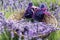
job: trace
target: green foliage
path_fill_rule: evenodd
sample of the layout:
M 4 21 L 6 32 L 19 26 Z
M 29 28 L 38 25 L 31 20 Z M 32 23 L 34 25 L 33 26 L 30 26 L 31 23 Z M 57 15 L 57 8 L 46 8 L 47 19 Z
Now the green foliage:
M 5 30 L 0 36 L 0 40 L 18 40 L 19 36 L 18 38 L 18 34 L 17 36 L 16 33 L 14 38 L 11 38 L 11 35 L 9 31 Z
M 49 37 L 48 36 L 48 40 L 60 40 L 60 31 L 56 31 L 56 32 L 51 33 Z

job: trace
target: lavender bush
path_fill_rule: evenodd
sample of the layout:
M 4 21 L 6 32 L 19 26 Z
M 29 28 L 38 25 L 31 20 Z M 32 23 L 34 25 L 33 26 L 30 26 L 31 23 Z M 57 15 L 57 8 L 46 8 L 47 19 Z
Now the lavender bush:
M 28 23 L 26 19 L 22 19 L 20 21 L 16 22 L 12 20 L 8 20 L 5 18 L 3 13 L 0 13 L 0 33 L 1 35 L 0 36 L 3 37 L 3 38 L 0 39 L 0 40 L 21 40 L 23 38 L 24 40 L 33 40 L 34 39 L 34 40 L 38 40 L 39 39 L 40 40 L 40 39 L 44 39 L 49 36 L 48 35 L 58 29 L 49 24 L 46 24 L 44 22 L 39 22 L 38 21 L 36 22 L 37 18 L 39 19 L 37 16 L 36 18 L 32 17 L 34 20 L 33 20 L 34 22 L 32 22 L 30 20 L 28 20 Z M 31 0 L 30 1 L 28 0 L 26 1 L 26 0 L 7 0 L 5 1 L 5 0 L 0 0 L 0 10 L 3 10 L 4 9 L 6 12 L 10 12 L 10 15 L 12 11 L 18 10 L 18 11 L 22 9 L 26 9 L 28 7 L 28 3 L 31 2 Z M 56 5 L 52 3 L 54 5 L 54 7 L 51 5 L 51 7 L 50 8 L 48 7 L 47 12 L 48 10 L 52 10 L 53 11 L 53 15 L 55 15 L 56 17 L 59 20 L 58 14 L 59 14 L 59 11 L 60 10 L 59 7 L 56 7 Z M 35 5 L 40 7 L 39 4 L 41 5 L 41 3 L 43 3 L 44 1 L 43 2 L 41 1 L 41 3 L 38 1 L 38 3 L 37 3 L 37 0 L 36 3 L 35 2 L 33 2 Z M 41 35 L 40 38 L 38 37 L 38 35 Z M 24 35 L 24 38 L 21 36 Z M 49 4 L 49 0 L 47 4 Z M 45 5 L 45 6 L 47 6 Z M 32 0 L 33 1 L 33 0 Z M 35 0 L 34 0 L 35 1 Z M 56 2 L 56 1 L 55 1 Z M 53 10 L 52 9 L 53 9 Z M 40 10 L 39 10 L 40 11 Z M 39 13 L 39 12 L 38 12 Z M 53 38 L 52 38 L 53 39 Z
M 40 10 L 39 6 L 38 8 L 36 7 L 37 10 L 33 10 L 34 12 L 38 12 L 36 15 L 37 15 L 37 18 L 34 19 L 34 17 L 33 16 L 35 16 L 34 14 L 33 16 L 27 18 L 26 16 L 28 16 L 25 12 L 26 16 L 24 15 L 25 18 L 27 19 L 22 18 L 20 21 L 9 20 L 5 19 L 4 15 L 3 15 L 3 13 L 0 13 L 0 16 L 1 18 L 0 19 L 1 19 L 1 24 L 0 25 L 1 25 L 1 31 L 0 32 L 1 32 L 1 35 L 3 33 L 3 34 L 6 34 L 6 32 L 9 32 L 9 34 L 10 36 L 8 36 L 6 37 L 7 39 L 6 40 L 38 40 L 40 38 L 41 40 L 43 40 L 46 38 L 50 35 L 50 33 L 55 32 L 56 30 L 59 30 L 51 25 L 50 24 L 47 24 L 45 22 L 40 22 L 38 20 L 36 20 L 40 15 L 42 15 L 41 11 Z M 43 13 L 45 13 L 45 10 L 46 10 L 43 4 L 42 4 L 41 9 Z M 27 21 L 28 18 L 32 18 L 34 21 L 33 22 L 30 20 Z M 28 8 L 30 8 L 31 9 L 30 7 L 32 7 L 34 9 L 34 7 L 30 6 L 31 4 L 29 4 L 30 7 L 27 8 L 27 10 L 28 10 Z M 28 14 L 30 14 L 31 10 L 28 11 L 25 11 L 28 12 Z M 48 11 L 46 11 L 47 13 Z M 37 14 L 39 14 L 38 16 Z M 5 32 L 5 31 L 7 31 Z M 38 11 L 39 11 L 39 12 Z M 35 13 L 34 13 L 35 14 Z M 48 15 L 48 14 L 47 14 Z M 30 16 L 30 15 L 29 16 Z M 39 19 L 40 20 L 40 19 Z M 6 36 L 6 35 L 5 36 Z M 9 39 L 10 38 L 10 39 Z

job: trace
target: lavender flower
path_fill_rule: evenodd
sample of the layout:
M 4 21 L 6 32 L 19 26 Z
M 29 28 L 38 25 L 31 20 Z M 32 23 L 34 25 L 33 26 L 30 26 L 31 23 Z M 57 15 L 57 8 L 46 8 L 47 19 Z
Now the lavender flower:
M 54 14 L 53 14 L 56 18 L 58 22 L 58 26 L 60 26 L 60 13 L 59 15 L 60 11 L 60 7 L 58 7 L 54 12 Z
M 4 32 L 4 24 L 5 20 L 4 15 L 1 11 L 0 14 L 0 33 Z
M 35 23 L 30 22 L 30 23 L 23 20 L 22 22 L 21 21 L 18 23 L 17 21 L 17 24 L 14 24 L 18 26 L 15 26 L 15 30 L 18 34 L 23 32 L 23 35 L 26 35 L 29 36 L 29 37 L 31 39 L 32 37 L 37 37 L 39 33 L 40 35 L 48 35 L 50 33 L 56 30 L 54 29 L 54 27 L 51 27 L 51 26 L 46 25 L 45 23 L 43 24 L 41 22 L 35 22 Z M 25 29 L 24 28 L 27 26 L 27 28 L 29 28 L 27 29 L 28 31 L 25 31 Z M 38 28 L 37 28 L 37 25 L 38 25 Z M 26 32 L 29 32 L 26 34 Z M 39 32 L 37 33 L 37 31 Z M 19 24 L 19 27 L 18 24 Z M 27 24 L 25 25 L 25 24 Z M 17 28 L 19 28 L 17 29 Z M 39 29 L 37 30 L 37 29 Z M 19 30 L 21 30 L 19 31 Z M 20 32 L 18 33 L 18 32 Z M 20 23 L 20 24 L 19 23 Z M 23 30 L 22 30 L 23 29 Z M 29 29 L 29 30 L 28 29 Z M 18 32 L 17 31 L 18 31 Z
M 58 7 L 58 5 L 53 3 L 51 3 L 50 8 L 50 10 L 55 11 Z
M 14 38 L 14 33 L 15 32 L 11 31 L 11 38 Z
M 52 26 L 51 25 L 48 25 L 43 22 L 32 22 L 30 21 L 29 22 L 24 19 L 21 20 L 17 22 L 12 20 L 5 20 L 6 21 L 6 25 L 5 25 L 7 29 L 7 31 L 10 31 L 11 32 L 11 37 L 13 38 L 14 37 L 14 32 L 20 37 L 23 37 L 21 35 L 24 35 L 25 38 L 25 40 L 26 38 L 28 39 L 28 38 L 31 39 L 39 36 L 38 35 L 47 35 L 56 30 L 56 29 Z M 2 26 L 3 23 L 2 22 L 4 22 L 4 20 L 3 17 L 1 17 L 1 20 L 0 21 L 2 21 L 2 22 L 0 22 L 0 27 L 2 28 L 0 30 L 3 29 L 4 30 L 4 25 Z M 3 14 L 1 13 L 0 16 L 3 16 Z M 15 31 L 13 32 L 13 31 Z M 27 37 L 29 37 L 27 38 Z M 3 20 L 3 21 L 2 21 Z M 25 36 L 26 36 L 26 37 Z
M 20 38 L 21 39 L 22 35 L 24 35 L 24 38 L 25 40 L 32 39 L 32 38 L 36 38 L 40 35 L 43 37 L 44 36 L 46 37 L 48 35 L 53 32 L 56 31 L 57 28 L 53 27 L 52 25 L 46 24 L 44 22 L 39 22 L 41 19 L 44 19 L 42 17 L 44 17 L 44 12 L 47 11 L 42 9 L 42 8 L 46 7 L 46 5 L 43 4 L 43 5 L 42 4 L 40 8 L 38 7 L 36 8 L 36 10 L 34 10 L 34 8 L 32 7 L 33 5 L 32 3 L 29 3 L 29 5 L 28 8 L 27 8 L 26 13 L 25 13 L 26 15 L 24 15 L 26 18 L 33 18 L 34 19 L 34 22 L 28 21 L 26 19 L 24 19 L 23 20 L 22 19 L 19 21 L 17 22 L 12 20 L 5 20 L 4 14 L 0 13 L 0 33 L 4 32 L 4 28 L 6 26 L 7 31 L 9 31 L 11 33 L 11 37 L 14 38 L 15 35 L 13 34 L 16 33 Z M 13 3 L 15 4 L 16 8 L 18 5 L 19 4 L 17 0 L 13 2 L 12 0 L 10 0 L 11 3 L 8 4 L 12 5 L 11 7 L 14 7 Z M 24 2 L 21 2 L 21 5 L 19 7 L 21 6 L 22 9 L 22 6 L 23 6 Z M 35 21 L 35 20 L 38 20 L 38 21 Z M 16 2 L 16 4 L 14 2 Z M 33 15 L 33 13 L 35 14 Z M 34 17 L 31 17 L 34 16 Z M 5 6 L 7 6 L 5 5 Z M 22 4 L 23 3 L 23 4 Z M 40 9 L 41 8 L 41 9 Z

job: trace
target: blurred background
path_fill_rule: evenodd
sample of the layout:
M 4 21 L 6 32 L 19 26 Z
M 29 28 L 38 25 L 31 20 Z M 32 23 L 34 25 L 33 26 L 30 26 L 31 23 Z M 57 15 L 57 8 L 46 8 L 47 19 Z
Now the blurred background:
M 55 16 L 58 22 L 58 27 L 60 27 L 60 0 L 0 0 L 0 12 L 3 12 L 4 13 L 6 18 L 7 18 L 12 14 L 16 12 L 21 10 L 22 9 L 26 9 L 29 3 L 32 2 L 35 6 L 39 6 L 41 3 L 45 4 L 48 9 L 51 13 L 51 14 Z M 49 40 L 60 40 L 60 31 L 58 31 L 53 33 L 49 36 Z M 1 38 L 1 37 L 0 36 L 0 38 Z

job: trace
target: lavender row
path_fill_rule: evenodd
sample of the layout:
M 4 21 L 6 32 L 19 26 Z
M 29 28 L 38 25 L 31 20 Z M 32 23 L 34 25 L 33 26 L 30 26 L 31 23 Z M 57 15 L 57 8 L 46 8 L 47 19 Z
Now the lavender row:
M 43 35 L 44 37 L 44 34 L 46 38 L 46 35 L 50 34 L 52 32 L 56 31 L 57 28 L 56 28 L 49 24 L 47 24 L 43 22 L 33 22 L 29 21 L 29 22 L 24 19 L 20 19 L 22 20 L 16 22 L 12 20 L 7 20 L 5 19 L 3 14 L 1 12 L 0 14 L 0 18 L 1 16 L 0 21 L 0 33 L 4 32 L 4 28 L 6 28 L 6 30 L 11 32 L 11 37 L 14 38 L 14 34 L 15 32 L 18 36 L 19 34 L 19 37 L 23 37 L 20 35 L 24 35 L 24 38 L 31 39 L 35 37 L 38 38 L 38 35 Z
M 31 0 L 0 0 L 0 5 L 1 7 L 0 8 L 7 9 L 10 7 L 11 8 L 14 10 L 15 9 L 23 9 L 21 8 L 25 9 L 27 6 L 30 1 L 31 3 Z

